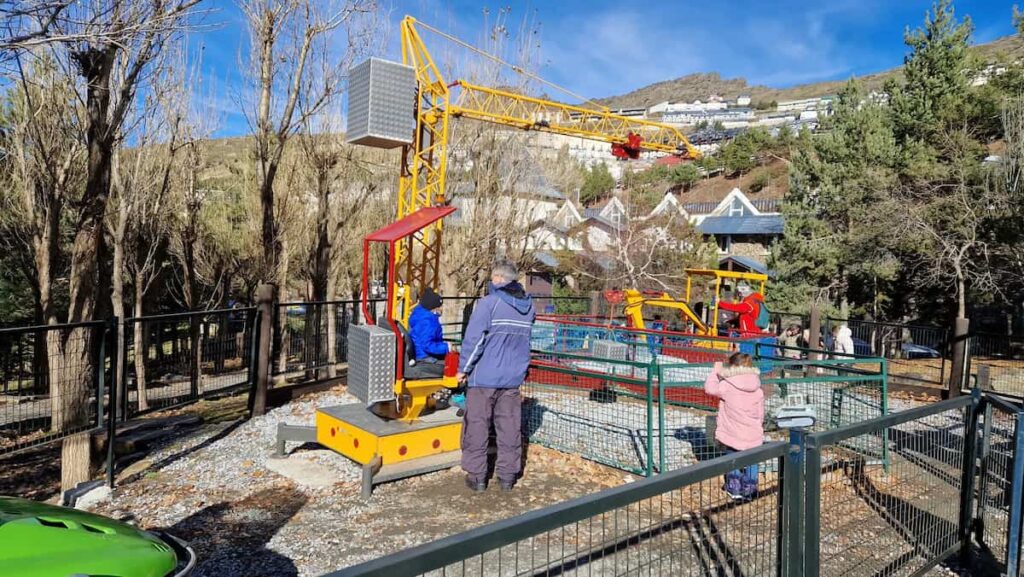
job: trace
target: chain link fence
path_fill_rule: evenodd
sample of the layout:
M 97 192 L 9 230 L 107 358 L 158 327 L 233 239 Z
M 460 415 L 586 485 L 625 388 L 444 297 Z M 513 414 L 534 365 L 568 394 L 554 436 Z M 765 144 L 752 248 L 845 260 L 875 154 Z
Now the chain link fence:
M 105 394 L 111 383 L 109 353 L 112 349 L 113 342 L 110 324 L 105 322 L 84 323 L 0 329 L 0 450 L 0 454 L 7 454 L 58 440 L 80 432 L 94 430 L 102 425 Z

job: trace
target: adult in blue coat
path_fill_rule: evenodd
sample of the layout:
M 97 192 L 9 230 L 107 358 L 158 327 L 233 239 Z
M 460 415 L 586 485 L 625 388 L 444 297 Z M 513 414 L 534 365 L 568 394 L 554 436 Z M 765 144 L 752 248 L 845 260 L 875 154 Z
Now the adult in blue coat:
M 490 428 L 495 427 L 497 448 L 496 471 L 501 490 L 511 490 L 522 469 L 521 400 L 519 388 L 526 376 L 530 358 L 530 348 L 535 312 L 532 300 L 517 280 L 519 271 L 510 261 L 500 261 L 494 265 L 488 294 L 476 303 L 464 336 L 457 378 L 468 385 L 461 443 L 463 468 L 466 473 L 465 483 L 472 491 L 486 490 L 487 458 Z
M 443 375 L 444 369 L 444 359 L 449 350 L 449 344 L 444 341 L 442 328 L 439 318 L 442 302 L 441 297 L 428 287 L 421 296 L 418 305 L 412 309 L 409 319 L 409 336 L 413 344 L 415 363 L 415 378 L 439 377 Z

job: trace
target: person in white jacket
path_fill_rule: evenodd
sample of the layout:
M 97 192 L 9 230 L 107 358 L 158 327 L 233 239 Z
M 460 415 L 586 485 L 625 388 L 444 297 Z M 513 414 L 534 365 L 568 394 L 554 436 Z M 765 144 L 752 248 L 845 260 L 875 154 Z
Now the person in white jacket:
M 839 326 L 836 333 L 833 346 L 835 355 L 835 358 L 851 358 L 854 354 L 854 346 L 851 329 L 844 323 Z

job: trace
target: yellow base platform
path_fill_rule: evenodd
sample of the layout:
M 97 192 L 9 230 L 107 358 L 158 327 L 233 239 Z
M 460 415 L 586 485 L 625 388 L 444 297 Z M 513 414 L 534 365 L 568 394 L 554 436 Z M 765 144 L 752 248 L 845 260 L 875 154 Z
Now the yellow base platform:
M 316 437 L 318 443 L 343 455 L 362 465 L 368 465 L 380 457 L 380 465 L 388 465 L 459 450 L 462 422 L 455 409 L 451 408 L 428 415 L 411 424 L 398 421 L 385 421 L 373 414 L 361 403 L 320 408 L 316 414 Z

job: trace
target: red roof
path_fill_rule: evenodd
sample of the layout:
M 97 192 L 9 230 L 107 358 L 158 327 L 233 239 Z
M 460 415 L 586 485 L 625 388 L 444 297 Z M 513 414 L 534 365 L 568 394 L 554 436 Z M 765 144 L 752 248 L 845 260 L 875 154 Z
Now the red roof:
M 683 159 L 681 157 L 673 155 L 668 155 L 655 160 L 654 164 L 658 165 L 667 166 L 674 166 L 679 164 L 683 162 Z
M 373 241 L 393 242 L 419 231 L 456 211 L 458 207 L 448 206 L 441 206 L 437 207 L 425 207 L 366 236 L 364 240 Z

